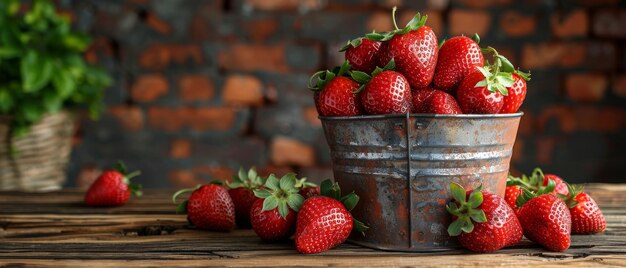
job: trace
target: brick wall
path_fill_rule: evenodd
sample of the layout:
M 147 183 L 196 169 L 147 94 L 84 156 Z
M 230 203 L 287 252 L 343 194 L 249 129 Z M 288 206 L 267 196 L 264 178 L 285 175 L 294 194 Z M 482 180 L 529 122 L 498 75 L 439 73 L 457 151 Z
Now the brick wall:
M 348 39 L 372 30 L 390 30 L 389 9 L 399 4 L 402 24 L 418 10 L 429 15 L 428 23 L 440 37 L 478 32 L 483 40 L 482 45 L 492 45 L 522 68 L 532 70 L 532 78 L 512 162 L 513 170 L 529 171 L 537 164 L 572 181 L 617 181 L 626 176 L 626 4 L 617 0 L 590 0 L 568 1 L 544 0 L 519 1 L 507 0 L 452 1 L 440 0 L 415 1 L 371 0 L 111 0 L 59 0 L 60 9 L 72 15 L 76 26 L 95 35 L 94 44 L 86 55 L 87 60 L 105 65 L 116 78 L 116 84 L 106 92 L 107 111 L 98 122 L 82 121 L 70 168 L 68 185 L 83 185 L 100 168 L 121 158 L 132 168 L 141 168 L 145 173 L 137 180 L 149 187 L 189 186 L 210 178 L 227 178 L 240 166 L 256 165 L 263 173 L 295 171 L 302 175 L 321 179 L 331 176 L 329 154 L 310 94 L 306 89 L 309 75 L 316 70 L 339 64 L 343 58 L 337 51 Z

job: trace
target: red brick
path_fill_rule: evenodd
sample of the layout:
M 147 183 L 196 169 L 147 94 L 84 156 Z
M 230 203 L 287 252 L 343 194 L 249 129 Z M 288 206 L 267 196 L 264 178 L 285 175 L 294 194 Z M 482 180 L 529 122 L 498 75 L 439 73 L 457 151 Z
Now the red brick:
M 606 89 L 608 84 L 608 80 L 606 76 L 599 74 L 572 74 L 567 76 L 565 84 L 566 90 L 567 95 L 573 100 L 581 102 L 596 102 L 602 100 L 605 94 Z
M 489 29 L 489 25 L 491 24 L 491 18 L 489 13 L 483 11 L 461 10 L 456 9 L 449 12 L 449 33 L 452 35 L 459 35 L 463 34 L 469 36 L 474 35 L 472 34 L 477 33 L 481 36 L 485 36 Z
M 443 11 L 448 8 L 450 0 L 428 0 L 427 3 L 428 9 L 431 10 Z
M 155 128 L 164 130 L 169 131 L 175 131 L 179 130 L 183 127 L 185 123 L 184 118 L 180 110 L 175 108 L 161 107 L 150 107 L 148 110 L 148 119 L 150 126 Z
M 315 107 L 305 107 L 304 110 L 304 118 L 307 122 L 313 126 L 317 127 L 321 127 L 321 122 L 319 118 L 318 117 L 319 115 Z
M 271 159 L 273 163 L 279 166 L 285 166 L 294 165 L 306 167 L 314 166 L 315 160 L 315 155 L 313 147 L 292 138 L 281 136 L 273 137 L 271 144 Z
M 539 116 L 536 124 L 537 128 L 536 133 L 540 133 L 544 132 L 547 127 L 547 124 L 556 118 L 557 123 L 560 127 L 561 132 L 566 133 L 570 133 L 576 131 L 576 119 L 571 108 L 566 106 L 551 106 L 544 109 Z
M 115 117 L 119 120 L 120 124 L 126 129 L 133 131 L 137 131 L 142 129 L 144 125 L 144 115 L 142 111 L 139 107 L 133 106 L 120 105 L 118 106 L 113 106 L 109 108 L 109 112 Z
M 198 131 L 215 130 L 227 130 L 231 128 L 235 120 L 236 114 L 232 108 L 226 107 L 203 107 L 201 108 L 187 108 L 183 110 L 184 117 L 191 129 Z
M 259 106 L 263 104 L 263 86 L 261 81 L 253 75 L 231 75 L 227 77 L 222 90 L 224 102 L 230 105 Z
M 537 19 L 533 15 L 528 16 L 515 11 L 508 11 L 501 15 L 500 24 L 503 31 L 508 35 L 514 37 L 526 36 L 531 34 L 535 32 L 536 28 L 536 23 Z
M 616 95 L 626 99 L 626 74 L 622 74 L 615 77 L 612 84 L 613 93 Z
M 87 165 L 83 167 L 82 167 L 77 176 L 76 181 L 77 188 L 82 189 L 88 189 L 91 185 L 99 176 L 102 172 L 102 170 L 97 168 L 93 165 Z
M 142 102 L 147 102 L 155 100 L 160 97 L 164 95 L 168 92 L 168 83 L 166 78 L 161 74 L 149 74 L 141 76 L 136 80 L 131 89 L 131 95 L 134 100 Z
M 255 9 L 269 11 L 280 11 L 300 9 L 305 10 L 317 10 L 323 8 L 325 4 L 325 1 L 309 0 L 245 0 L 244 4 L 249 6 Z
M 114 54 L 110 39 L 105 37 L 96 37 L 87 49 L 85 53 L 85 57 L 86 61 L 92 64 L 95 64 L 100 62 L 99 56 L 105 56 L 110 58 L 114 57 Z
M 518 163 L 522 161 L 523 161 L 524 151 L 524 140 L 520 138 L 517 138 L 515 141 L 512 151 L 511 162 L 514 163 Z
M 181 159 L 188 158 L 192 153 L 192 144 L 190 140 L 186 139 L 176 139 L 171 141 L 170 148 L 170 157 L 176 159 Z
M 554 137 L 541 137 L 536 140 L 536 153 L 537 151 L 536 158 L 537 164 L 542 165 L 548 165 L 552 163 L 553 156 L 556 145 L 562 141 Z
M 586 131 L 608 133 L 620 133 L 626 126 L 626 109 L 615 107 L 604 107 L 600 108 L 596 107 L 585 106 L 581 107 L 576 107 L 574 110 L 574 115 L 576 119 L 577 131 Z
M 151 28 L 160 33 L 165 34 L 169 34 L 172 30 L 170 25 L 165 21 L 164 21 L 157 17 L 154 13 L 150 12 L 149 12 L 146 17 L 146 22 Z
M 522 68 L 527 69 L 543 69 L 557 66 L 568 67 L 572 67 L 580 65 L 584 63 L 586 59 L 586 48 L 584 44 L 578 43 L 542 43 L 538 44 L 527 44 L 522 47 Z
M 180 98 L 185 101 L 200 101 L 207 100 L 211 99 L 214 95 L 214 88 L 212 82 L 207 78 L 203 75 L 186 75 L 179 78 Z
M 235 171 L 229 167 L 223 166 L 198 165 L 193 167 L 193 171 L 196 175 L 207 177 L 211 180 L 233 181 L 232 180 L 233 175 L 235 175 Z
M 285 45 L 261 45 L 239 44 L 235 44 L 230 46 L 229 46 L 218 54 L 218 61 L 220 66 L 228 70 L 236 70 L 255 71 L 259 70 L 279 72 L 283 73 L 288 71 L 288 66 L 285 53 Z
M 578 9 L 565 14 L 561 14 L 556 12 L 551 15 L 551 24 L 552 32 L 555 36 L 563 38 L 567 37 L 571 37 L 586 36 L 588 32 L 589 24 L 589 20 L 588 15 L 586 11 L 582 9 Z
M 534 134 L 535 132 L 535 119 L 533 116 L 533 114 L 527 111 L 524 111 L 524 115 L 521 118 L 520 123 L 518 129 L 518 136 L 530 136 Z
M 243 26 L 243 27 L 248 34 L 254 42 L 260 43 L 266 40 L 271 36 L 277 32 L 279 26 L 278 21 L 275 17 L 270 17 L 272 18 L 268 18 L 246 21 Z
M 195 16 L 192 20 L 189 29 L 189 33 L 191 40 L 196 42 L 200 41 L 209 40 L 213 36 L 217 36 L 216 29 L 210 26 L 209 22 L 205 21 L 202 16 Z
M 173 62 L 180 64 L 184 64 L 188 61 L 192 61 L 196 64 L 200 64 L 204 61 L 201 49 L 198 45 L 192 44 L 153 44 L 142 52 L 139 58 L 139 65 L 143 68 L 157 70 L 161 70 L 169 66 Z
M 593 30 L 595 34 L 602 37 L 626 38 L 626 27 L 623 25 L 626 25 L 626 10 L 614 10 L 602 10 L 596 13 L 595 14 L 593 22 Z
M 462 0 L 459 2 L 461 2 L 467 6 L 477 8 L 488 8 L 494 6 L 499 6 L 511 4 L 512 0 Z
M 169 172 L 168 178 L 170 182 L 174 187 L 179 188 L 187 188 L 194 187 L 199 184 L 203 184 L 207 182 L 198 178 L 197 178 L 195 174 L 191 171 L 187 170 L 173 170 Z
M 377 32 L 383 32 L 393 30 L 394 28 L 392 21 L 391 21 L 389 12 L 383 11 L 379 11 L 371 14 L 367 21 L 366 29 L 370 32 L 374 30 Z M 405 25 L 400 22 L 399 27 L 403 27 Z

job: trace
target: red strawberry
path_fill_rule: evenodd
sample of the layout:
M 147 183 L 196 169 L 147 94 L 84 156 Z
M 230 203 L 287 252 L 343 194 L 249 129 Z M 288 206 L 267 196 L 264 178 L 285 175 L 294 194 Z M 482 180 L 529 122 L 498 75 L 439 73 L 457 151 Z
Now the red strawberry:
M 233 182 L 228 184 L 229 189 L 228 192 L 232 199 L 235 207 L 236 222 L 238 227 L 243 228 L 250 228 L 250 210 L 253 204 L 258 198 L 254 195 L 253 191 L 263 186 L 264 181 L 257 173 L 253 166 L 247 173 L 241 168 L 236 176 L 233 177 Z
M 552 251 L 563 251 L 569 248 L 570 244 L 570 235 L 572 224 L 571 214 L 566 204 L 554 194 L 548 194 L 545 192 L 551 192 L 553 186 L 538 192 L 536 197 L 531 193 L 527 191 L 518 199 L 518 206 L 521 206 L 518 212 L 518 218 L 524 231 L 524 236 Z
M 315 196 L 308 199 L 304 202 L 298 214 L 295 239 L 296 249 L 301 253 L 309 254 L 322 252 L 341 244 L 347 239 L 354 226 L 357 231 L 363 232 L 368 227 L 353 218 L 349 211 L 355 207 L 359 199 L 357 195 L 352 193 L 341 198 L 341 202 L 336 199 L 340 199 L 340 190 L 338 184 L 332 182 L 328 180 L 322 183 L 321 190 L 324 196 Z
M 470 192 L 466 192 L 464 188 L 458 184 L 452 182 L 451 187 L 452 195 L 455 201 L 448 204 L 446 208 L 455 220 L 449 225 L 448 232 L 450 236 L 458 236 L 459 241 L 463 247 L 476 252 L 491 252 L 496 251 L 504 247 L 516 245 L 522 238 L 522 229 L 518 220 L 513 211 L 502 198 L 492 193 L 481 191 L 482 186 Z
M 499 112 L 503 105 L 503 96 L 500 92 L 494 91 L 489 91 L 486 85 L 478 86 L 476 85 L 480 82 L 485 81 L 485 75 L 479 71 L 475 71 L 465 76 L 465 77 L 457 89 L 457 99 L 463 112 L 467 114 L 494 114 Z
M 349 62 L 352 66 L 352 69 L 368 73 L 370 73 L 376 68 L 377 61 L 379 54 L 379 49 L 382 42 L 376 41 L 361 37 L 350 41 L 340 50 L 340 52 L 345 51 L 345 60 Z
M 395 21 L 395 16 L 396 8 L 394 7 L 392 13 L 392 17 L 396 30 L 385 33 L 375 33 L 367 34 L 368 38 L 378 41 L 386 41 L 380 48 L 379 66 L 383 66 L 393 58 L 396 63 L 396 70 L 404 75 L 412 87 L 417 88 L 423 88 L 429 85 L 433 78 L 437 62 L 438 52 L 438 44 L 436 36 L 430 27 L 424 25 L 428 16 L 421 16 L 418 12 L 413 19 L 406 25 L 404 29 L 399 29 Z
M 427 87 L 425 88 L 414 90 L 412 92 L 412 113 L 416 113 L 417 108 L 421 106 L 435 91 L 437 89 L 435 89 L 431 87 Z
M 323 116 L 354 116 L 363 114 L 363 110 L 357 92 L 360 84 L 342 75 L 351 67 L 346 60 L 343 65 L 338 69 L 337 68 L 333 71 L 326 70 L 315 73 L 311 78 L 311 82 L 317 80 L 315 85 L 309 85 L 309 88 L 315 92 L 314 98 L 316 107 L 319 114 Z
M 571 194 L 559 196 L 564 199 L 569 208 L 572 221 L 572 234 L 589 234 L 603 232 L 606 228 L 606 221 L 602 212 L 594 200 L 587 193 L 583 192 L 582 187 L 572 186 L 568 185 L 568 192 Z
M 362 104 L 365 111 L 369 114 L 401 114 L 410 112 L 412 105 L 411 89 L 405 77 L 397 72 L 378 68 L 373 72 L 371 77 L 363 72 L 356 71 L 352 72 L 352 77 L 357 81 L 364 84 L 364 89 L 360 94 Z M 393 60 L 384 68 L 387 69 L 393 69 Z
M 475 66 L 484 66 L 484 57 L 478 44 L 480 40 L 476 33 L 472 38 L 461 36 L 457 36 L 445 41 L 440 48 L 433 80 L 434 86 L 447 92 L 454 93 L 457 87 L 466 75 L 475 70 Z
M 512 87 L 507 87 L 508 95 L 504 97 L 504 103 L 502 108 L 499 113 L 503 114 L 506 113 L 514 113 L 518 111 L 522 104 L 525 98 L 527 91 L 527 86 L 526 81 L 528 81 L 530 75 L 521 72 L 517 72 L 512 74 L 514 81 Z
M 415 107 L 415 96 L 414 99 L 414 105 L 413 110 L 417 113 L 440 114 L 462 114 L 461 109 L 453 96 L 443 91 L 438 90 L 434 90 L 431 95 L 422 102 L 420 106 Z
M 505 200 L 507 204 L 511 207 L 516 214 L 518 214 L 517 213 L 519 209 L 517 206 L 517 200 L 519 196 L 523 193 L 521 186 L 517 185 L 513 185 L 511 186 L 507 186 L 505 192 Z
M 554 180 L 555 184 L 554 192 L 558 194 L 564 195 L 568 195 L 569 193 L 568 187 L 566 182 L 564 182 L 564 180 L 558 176 L 553 174 L 545 174 L 543 177 L 543 186 L 547 186 L 549 181 L 550 180 Z
M 298 193 L 299 189 L 295 187 L 297 180 L 295 174 L 289 172 L 279 180 L 272 174 L 267 178 L 264 189 L 258 189 L 254 191 L 255 195 L 262 199 L 255 201 L 250 212 L 250 219 L 252 227 L 256 234 L 264 241 L 275 241 L 287 238 L 293 234 L 295 229 L 296 214 L 305 199 Z
M 302 178 L 297 181 L 295 187 L 299 189 L 299 194 L 303 196 L 306 200 L 307 199 L 311 197 L 320 195 L 320 187 L 319 187 L 315 184 L 308 181 L 306 177 Z
M 215 183 L 200 185 L 194 188 L 180 190 L 173 195 L 173 200 L 176 204 L 176 198 L 181 194 L 187 192 L 192 192 L 188 199 L 178 206 L 177 212 L 182 213 L 187 213 L 188 221 L 199 229 L 203 229 L 217 231 L 231 231 L 235 225 L 235 206 L 227 190 L 222 185 Z
M 104 171 L 90 187 L 87 192 L 84 198 L 85 203 L 90 206 L 120 206 L 126 203 L 129 199 L 131 193 L 137 196 L 141 196 L 141 185 L 130 183 L 130 179 L 141 174 L 138 170 L 127 175 L 126 168 L 122 162 L 119 162 L 116 166 L 115 170 L 110 170 Z

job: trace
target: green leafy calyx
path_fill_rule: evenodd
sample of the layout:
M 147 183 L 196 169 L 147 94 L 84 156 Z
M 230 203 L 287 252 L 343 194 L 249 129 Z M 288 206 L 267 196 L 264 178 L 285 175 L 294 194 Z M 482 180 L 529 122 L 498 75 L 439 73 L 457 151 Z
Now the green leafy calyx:
M 355 48 L 361 45 L 363 37 L 359 37 L 348 41 L 347 44 L 340 49 L 339 52 L 343 52 L 350 48 L 351 47 Z
M 338 76 L 342 76 L 345 74 L 347 74 L 351 67 L 351 66 L 347 60 L 340 66 L 338 66 L 330 70 L 319 71 L 312 75 L 309 80 L 308 88 L 313 91 L 320 91 L 324 89 L 328 83 Z
M 478 208 L 483 202 L 482 185 L 473 190 L 467 198 L 466 195 L 466 190 L 460 185 L 453 182 L 450 186 L 451 193 L 454 201 L 450 202 L 446 207 L 446 210 L 452 215 L 458 217 L 449 226 L 447 231 L 450 236 L 459 236 L 462 232 L 471 233 L 474 228 L 474 222 L 479 223 L 483 223 L 487 221 L 486 216 L 483 210 Z
M 182 189 L 173 194 L 172 199 L 173 204 L 176 204 L 177 206 L 176 212 L 180 214 L 184 214 L 187 213 L 187 208 L 188 200 L 182 201 L 184 202 L 179 203 L 175 200 L 177 199 L 179 195 L 184 194 L 182 193 L 192 192 L 198 189 L 203 185 L 199 184 L 195 187 L 191 188 Z
M 228 188 L 232 189 L 239 188 L 245 188 L 250 190 L 254 190 L 260 188 L 266 181 L 260 176 L 258 174 L 255 167 L 251 167 L 247 172 L 241 166 L 238 173 L 233 176 L 232 182 L 227 183 Z
M 418 29 L 425 25 L 427 20 L 427 16 L 421 16 L 420 13 L 416 13 L 414 17 L 408 22 L 404 28 L 400 29 L 397 24 L 396 19 L 396 15 L 397 7 L 393 7 L 392 12 L 392 21 L 395 29 L 391 31 L 387 32 L 377 33 L 372 33 L 366 34 L 366 38 L 376 41 L 387 41 L 393 38 L 393 36 L 405 34 Z
M 269 211 L 277 208 L 279 213 L 285 220 L 289 213 L 289 208 L 296 212 L 299 211 L 301 206 L 304 201 L 304 197 L 298 193 L 300 191 L 296 186 L 298 180 L 295 173 L 289 173 L 278 179 L 273 173 L 268 177 L 266 181 L 263 189 L 258 189 L 254 190 L 255 196 L 264 199 L 263 204 L 263 211 Z
M 123 182 L 128 185 L 129 189 L 131 190 L 131 194 L 138 197 L 142 196 L 143 192 L 142 191 L 142 185 L 134 183 L 131 182 L 131 179 L 141 174 L 141 171 L 137 170 L 129 173 L 127 173 L 127 169 L 125 165 L 122 161 L 118 161 L 115 166 L 115 170 L 121 174 L 123 175 Z

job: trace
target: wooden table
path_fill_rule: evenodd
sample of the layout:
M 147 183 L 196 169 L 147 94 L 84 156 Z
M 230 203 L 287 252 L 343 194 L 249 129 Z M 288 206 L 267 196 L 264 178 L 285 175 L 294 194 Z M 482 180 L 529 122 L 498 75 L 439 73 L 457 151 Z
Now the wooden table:
M 478 265 L 511 266 L 543 265 L 550 266 L 575 265 L 586 266 L 626 266 L 626 185 L 593 184 L 586 188 L 600 205 L 608 221 L 608 229 L 604 234 L 584 236 L 572 236 L 572 247 L 564 253 L 551 253 L 524 239 L 517 247 L 501 250 L 493 254 L 474 254 L 465 250 L 454 250 L 442 253 L 423 253 L 385 252 L 361 247 L 347 243 L 329 251 L 315 255 L 301 255 L 296 252 L 292 242 L 275 243 L 271 244 L 260 241 L 251 230 L 236 230 L 230 233 L 211 232 L 191 229 L 187 226 L 185 215 L 174 214 L 175 207 L 170 200 L 171 191 L 159 190 L 147 191 L 142 198 L 135 198 L 126 206 L 115 208 L 89 208 L 82 204 L 83 193 L 75 190 L 41 194 L 10 192 L 0 192 L 0 265 L 55 266 L 85 267 L 106 266 L 114 267 L 129 266 L 325 266 L 438 266 Z

